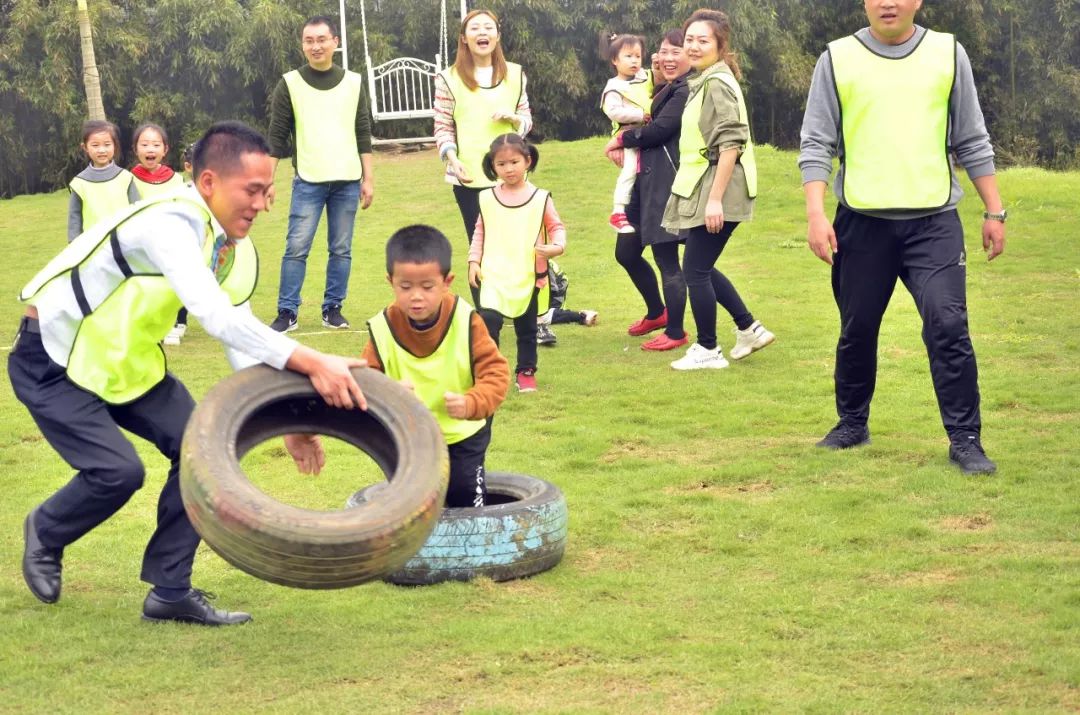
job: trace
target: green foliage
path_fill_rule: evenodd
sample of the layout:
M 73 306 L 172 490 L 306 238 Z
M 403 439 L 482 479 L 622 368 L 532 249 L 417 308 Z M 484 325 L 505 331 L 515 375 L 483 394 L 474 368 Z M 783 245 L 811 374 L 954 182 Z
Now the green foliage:
M 156 120 L 172 134 L 175 166 L 180 148 L 216 119 L 241 118 L 263 128 L 267 123 L 267 98 L 283 72 L 303 62 L 298 40 L 300 22 L 314 14 L 336 13 L 337 4 L 323 0 L 159 0 L 89 0 L 106 110 L 127 137 L 139 121 Z M 943 0 L 924 5 L 918 20 L 926 26 L 956 33 L 971 57 L 991 136 L 1003 164 L 1039 164 L 1058 169 L 1080 166 L 1080 0 Z M 77 149 L 79 125 L 85 114 L 75 4 L 69 0 L 0 0 L 0 197 L 61 187 L 84 163 Z M 489 8 L 501 16 L 506 56 L 526 67 L 538 138 L 578 138 L 604 133 L 608 124 L 598 109 L 598 93 L 611 72 L 597 51 L 601 34 L 631 31 L 645 36 L 653 52 L 663 31 L 680 25 L 702 0 L 613 0 L 609 2 L 554 0 L 493 0 L 470 5 Z M 753 132 L 757 141 L 783 147 L 797 147 L 804 103 L 814 63 L 827 42 L 867 24 L 861 3 L 794 0 L 724 0 L 711 4 L 727 11 L 733 22 L 733 44 L 742 64 Z M 371 58 L 376 64 L 401 55 L 432 60 L 439 49 L 439 0 L 366 0 Z M 364 70 L 359 0 L 347 4 L 351 70 Z M 378 125 L 382 137 L 425 135 L 431 122 L 415 120 Z M 451 62 L 455 53 L 458 4 L 448 0 Z

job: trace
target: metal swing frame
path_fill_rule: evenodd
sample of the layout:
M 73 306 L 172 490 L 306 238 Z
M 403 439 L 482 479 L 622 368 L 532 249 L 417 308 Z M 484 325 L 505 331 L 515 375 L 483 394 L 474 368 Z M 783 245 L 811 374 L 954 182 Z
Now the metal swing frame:
M 373 65 L 369 52 L 365 2 L 361 0 L 360 4 L 367 86 L 374 122 L 413 119 L 434 118 L 434 77 L 448 65 L 448 47 L 447 0 L 440 0 L 440 30 L 439 49 L 433 62 L 411 57 L 394 58 L 377 66 Z M 341 50 L 344 67 L 348 67 L 347 40 L 345 26 L 345 0 L 339 0 L 339 9 L 341 20 Z M 373 144 L 405 144 L 434 142 L 434 136 L 393 139 L 383 139 L 373 138 Z M 467 13 L 466 0 L 460 0 L 461 18 Z

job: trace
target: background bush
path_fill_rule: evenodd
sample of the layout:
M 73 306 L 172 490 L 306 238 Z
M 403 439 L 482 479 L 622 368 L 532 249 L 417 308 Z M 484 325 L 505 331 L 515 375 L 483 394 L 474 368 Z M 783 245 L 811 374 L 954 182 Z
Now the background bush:
M 299 46 L 299 25 L 310 15 L 337 11 L 337 2 L 308 0 L 159 0 L 89 0 L 106 112 L 120 125 L 126 144 L 136 123 L 157 120 L 171 133 L 174 166 L 181 148 L 215 119 L 239 118 L 265 129 L 268 97 L 281 74 L 304 61 Z M 1080 166 L 1080 0 L 942 0 L 925 5 L 918 19 L 927 26 L 956 33 L 970 54 L 990 131 L 1002 163 L 1036 164 L 1061 169 Z M 0 197 L 55 189 L 65 184 L 85 164 L 76 147 L 85 110 L 75 6 L 71 0 L 0 0 Z M 507 56 L 526 67 L 538 138 L 572 139 L 602 133 L 606 123 L 598 108 L 598 92 L 611 72 L 596 50 L 601 32 L 630 31 L 646 35 L 652 51 L 662 30 L 679 25 L 703 0 L 492 0 L 483 5 L 501 15 Z M 733 21 L 735 47 L 740 54 L 756 141 L 795 148 L 813 65 L 827 41 L 866 25 L 861 4 L 794 0 L 724 0 L 710 4 L 728 11 Z M 435 0 L 367 1 L 371 58 L 376 64 L 401 54 L 433 59 L 438 47 L 439 5 Z M 364 70 L 359 0 L 347 3 L 351 69 Z M 388 137 L 430 132 L 429 122 L 379 124 L 378 135 Z M 449 2 L 451 33 L 458 26 L 457 4 Z

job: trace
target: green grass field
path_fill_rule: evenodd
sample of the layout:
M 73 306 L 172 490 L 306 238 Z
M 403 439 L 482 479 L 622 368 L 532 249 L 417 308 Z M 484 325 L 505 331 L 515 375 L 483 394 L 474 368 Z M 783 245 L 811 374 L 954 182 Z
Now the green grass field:
M 551 190 L 569 229 L 569 306 L 599 310 L 598 327 L 557 326 L 559 345 L 540 354 L 539 394 L 509 396 L 496 421 L 488 468 L 532 473 L 558 483 L 569 501 L 571 535 L 563 564 L 531 580 L 401 588 L 379 583 L 336 592 L 302 592 L 259 582 L 202 548 L 195 563 L 195 585 L 220 594 L 220 605 L 254 613 L 253 625 L 221 630 L 141 623 L 138 616 L 146 588 L 137 575 L 167 463 L 145 443 L 137 443 L 148 467 L 147 485 L 118 515 L 66 551 L 63 599 L 53 607 L 37 603 L 19 572 L 24 515 L 71 476 L 4 382 L 0 395 L 0 437 L 6 507 L 0 518 L 0 712 L 689 712 L 734 711 L 1047 712 L 1080 710 L 1080 291 L 1080 261 L 1075 224 L 1080 175 L 1014 168 L 999 177 L 1010 213 L 1007 253 L 990 265 L 981 259 L 979 203 L 973 191 L 960 208 L 967 230 L 971 330 L 981 369 L 985 447 L 1000 467 L 995 478 L 965 478 L 949 463 L 913 302 L 900 286 L 883 325 L 871 447 L 831 454 L 812 446 L 834 422 L 832 368 L 838 325 L 826 267 L 806 249 L 801 191 L 793 154 L 761 148 L 762 191 L 755 221 L 740 228 L 720 262 L 754 312 L 779 337 L 775 345 L 724 371 L 678 374 L 667 366 L 676 355 L 643 353 L 625 330 L 643 308 L 614 258 L 612 232 L 605 225 L 614 173 L 596 140 L 544 144 L 536 184 Z M 304 293 L 299 339 L 324 351 L 359 354 L 364 320 L 388 303 L 381 246 L 395 228 L 411 222 L 432 222 L 452 237 L 461 290 L 465 290 L 464 238 L 457 210 L 433 152 L 376 157 L 376 201 L 359 219 L 347 315 L 356 329 L 335 334 L 320 327 L 326 239 L 317 237 Z M 16 292 L 64 244 L 67 192 L 0 201 L 0 247 L 10 264 L 0 276 L 0 346 L 11 346 L 20 313 Z M 243 461 L 259 485 L 279 498 L 312 508 L 337 509 L 352 491 L 379 478 L 371 461 L 339 443 L 331 445 L 327 470 L 317 478 L 297 476 L 277 442 L 263 445 Z M 253 230 L 265 269 L 254 308 L 267 321 L 273 317 L 289 195 L 287 169 L 279 177 L 279 204 Z M 170 365 L 198 398 L 229 370 L 218 345 L 195 326 L 181 347 L 169 349 Z M 723 320 L 719 334 L 725 351 L 734 340 Z

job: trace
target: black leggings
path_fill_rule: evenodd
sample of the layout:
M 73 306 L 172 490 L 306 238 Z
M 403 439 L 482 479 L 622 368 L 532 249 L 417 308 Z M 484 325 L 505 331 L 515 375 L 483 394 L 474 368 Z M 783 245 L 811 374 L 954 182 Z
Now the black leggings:
M 512 319 L 516 336 L 517 352 L 517 361 L 515 373 L 528 369 L 537 370 L 537 331 L 538 289 L 534 288 L 532 297 L 524 314 Z M 480 306 L 478 311 L 485 324 L 491 337 L 497 346 L 499 345 L 499 335 L 504 322 L 504 316 L 497 311 Z
M 731 282 L 714 267 L 733 232 L 738 227 L 738 222 L 725 222 L 721 231 L 716 234 L 709 233 L 703 225 L 689 230 L 684 254 L 683 269 L 697 331 L 697 343 L 710 350 L 717 346 L 716 329 L 716 304 L 722 305 L 732 318 L 739 330 L 746 330 L 755 320 Z
M 474 234 L 476 224 L 480 214 L 479 194 L 481 190 L 454 184 L 453 191 L 463 222 L 467 237 L 466 250 L 466 256 Z M 470 287 L 474 307 L 479 305 L 479 294 L 478 289 Z
M 674 241 L 651 244 L 653 257 L 660 271 L 663 284 L 663 300 L 660 294 L 655 273 L 649 263 L 643 257 L 644 247 L 641 242 L 639 233 L 617 234 L 615 253 L 616 260 L 626 271 L 634 285 L 646 303 L 646 318 L 657 319 L 663 312 L 666 304 L 668 316 L 665 332 L 672 339 L 682 338 L 685 333 L 683 326 L 686 302 L 686 283 L 679 265 L 678 243 Z

